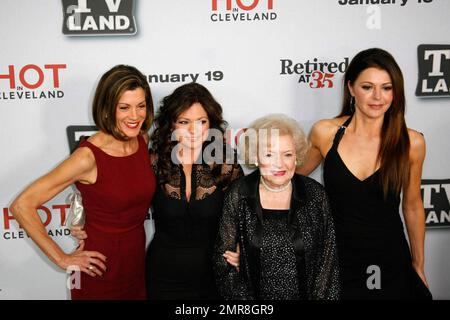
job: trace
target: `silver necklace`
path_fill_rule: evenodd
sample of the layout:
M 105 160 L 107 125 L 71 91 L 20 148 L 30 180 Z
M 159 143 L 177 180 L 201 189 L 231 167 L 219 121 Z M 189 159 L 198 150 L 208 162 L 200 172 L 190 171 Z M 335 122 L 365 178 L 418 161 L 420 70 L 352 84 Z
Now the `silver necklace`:
M 291 182 L 290 180 L 286 185 L 279 188 L 273 188 L 268 185 L 265 181 L 263 177 L 262 176 L 260 180 L 262 185 L 267 191 L 273 192 L 277 192 L 276 193 L 284 191 L 290 186 Z

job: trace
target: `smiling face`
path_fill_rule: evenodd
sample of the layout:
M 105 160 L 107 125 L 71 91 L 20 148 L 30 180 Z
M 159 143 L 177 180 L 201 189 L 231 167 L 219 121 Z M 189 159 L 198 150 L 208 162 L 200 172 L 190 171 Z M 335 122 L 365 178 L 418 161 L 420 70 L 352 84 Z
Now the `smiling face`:
M 177 139 L 184 147 L 192 150 L 200 148 L 206 139 L 208 135 L 209 124 L 210 125 L 208 116 L 205 110 L 199 102 L 195 103 L 186 110 L 179 115 L 174 124 L 174 128 Z
M 351 95 L 355 97 L 355 111 L 361 113 L 370 118 L 377 118 L 384 115 L 391 105 L 393 100 L 393 87 L 391 78 L 388 72 L 381 69 L 371 67 L 362 71 L 356 79 L 353 84 L 348 84 Z
M 123 93 L 118 102 L 116 108 L 116 125 L 119 131 L 122 132 L 125 137 L 129 138 L 133 138 L 139 136 L 142 125 L 146 119 L 146 106 L 145 91 L 141 88 L 137 88 L 133 90 L 128 90 Z
M 267 183 L 272 187 L 277 188 L 286 185 L 292 178 L 295 172 L 296 166 L 296 154 L 295 145 L 291 135 L 286 134 L 282 134 L 279 136 L 272 140 L 270 144 L 266 144 L 262 143 L 258 153 L 258 161 L 261 174 Z

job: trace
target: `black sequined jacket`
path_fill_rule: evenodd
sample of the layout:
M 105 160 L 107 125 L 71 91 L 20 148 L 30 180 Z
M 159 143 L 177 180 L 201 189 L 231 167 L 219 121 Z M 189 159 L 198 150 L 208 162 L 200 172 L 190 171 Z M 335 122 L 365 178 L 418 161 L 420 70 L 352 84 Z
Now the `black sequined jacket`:
M 236 181 L 230 188 L 225 198 L 223 213 L 215 247 L 214 264 L 217 285 L 220 294 L 223 298 L 236 300 L 247 299 L 258 299 L 260 290 L 261 268 L 260 256 L 262 232 L 262 209 L 259 196 L 259 190 L 260 172 L 256 171 Z M 301 295 L 309 300 L 327 300 L 338 299 L 340 288 L 334 226 L 327 197 L 322 185 L 310 178 L 296 174 L 292 177 L 293 188 L 288 218 L 289 228 L 297 262 L 297 272 L 306 276 L 306 292 Z M 227 250 L 234 251 L 238 242 L 241 248 L 240 267 L 239 273 L 234 266 L 228 264 L 222 255 Z

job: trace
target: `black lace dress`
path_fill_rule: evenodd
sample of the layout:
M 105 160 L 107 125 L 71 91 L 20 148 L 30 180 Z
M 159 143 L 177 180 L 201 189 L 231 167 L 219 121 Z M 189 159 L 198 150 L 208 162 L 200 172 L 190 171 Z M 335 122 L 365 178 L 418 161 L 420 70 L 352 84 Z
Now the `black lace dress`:
M 223 204 L 224 191 L 232 181 L 243 175 L 242 169 L 235 160 L 235 164 L 221 164 L 220 175 L 215 177 L 211 166 L 206 164 L 194 164 L 192 168 L 191 185 L 192 192 L 189 201 L 186 197 L 186 179 L 181 165 L 172 164 L 169 182 L 161 184 L 157 173 L 158 185 L 152 204 L 152 210 L 155 223 L 155 235 L 149 246 L 146 257 L 147 289 L 149 299 L 192 300 L 217 298 L 217 292 L 213 276 L 212 255 Z M 155 159 L 153 162 L 155 174 L 158 172 Z

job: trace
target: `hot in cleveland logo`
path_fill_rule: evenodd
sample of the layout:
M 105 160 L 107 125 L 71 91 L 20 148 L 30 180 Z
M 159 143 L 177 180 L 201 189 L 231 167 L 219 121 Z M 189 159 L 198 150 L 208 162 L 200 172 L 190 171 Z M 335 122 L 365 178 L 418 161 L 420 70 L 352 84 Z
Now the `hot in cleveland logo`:
M 70 235 L 70 231 L 65 227 L 65 223 L 69 207 L 69 204 L 57 204 L 49 206 L 40 206 L 37 211 L 45 227 L 47 227 L 47 233 L 52 237 L 65 236 Z M 21 227 L 17 222 L 12 214 L 10 213 L 8 208 L 3 208 L 3 210 L 0 221 L 1 222 L 0 229 L 2 239 L 9 240 L 29 238 L 29 236 Z
M 249 21 L 269 21 L 277 19 L 277 14 L 274 10 L 274 0 L 212 0 L 212 8 L 211 21 L 216 22 L 226 22 Z
M 48 64 L 42 65 L 28 64 L 26 65 L 0 65 L 0 100 L 13 100 L 17 99 L 21 100 L 36 99 L 52 99 L 64 97 L 64 92 L 60 90 L 61 78 L 64 72 L 67 67 L 66 64 Z
M 343 74 L 347 69 L 349 62 L 349 58 L 345 57 L 343 60 L 337 61 L 322 61 L 317 58 L 307 59 L 306 61 L 296 62 L 290 59 L 280 59 L 281 67 L 280 75 L 293 75 L 298 77 L 297 83 L 307 84 L 311 88 L 316 89 L 329 88 L 333 88 L 336 80 L 334 75 L 337 73 Z

